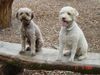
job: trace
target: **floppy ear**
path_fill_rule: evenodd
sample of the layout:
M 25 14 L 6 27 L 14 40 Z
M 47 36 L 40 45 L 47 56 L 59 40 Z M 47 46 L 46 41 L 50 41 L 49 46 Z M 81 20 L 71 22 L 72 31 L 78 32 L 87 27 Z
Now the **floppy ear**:
M 32 11 L 31 18 L 32 20 L 34 17 L 34 15 Z
M 16 14 L 16 18 L 18 19 L 18 11 Z
M 74 8 L 73 12 L 75 16 L 79 16 L 79 12 Z

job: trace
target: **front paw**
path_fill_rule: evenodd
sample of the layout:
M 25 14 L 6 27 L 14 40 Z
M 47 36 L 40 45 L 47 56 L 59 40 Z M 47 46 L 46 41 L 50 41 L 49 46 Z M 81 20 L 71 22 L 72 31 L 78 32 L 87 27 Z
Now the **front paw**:
M 24 54 L 26 52 L 21 50 L 19 53 L 20 54 Z
M 71 52 L 66 52 L 62 54 L 65 56 L 70 56 L 71 54 Z
M 75 59 L 71 58 L 70 57 L 69 62 L 73 62 L 74 60 Z
M 38 48 L 37 47 L 36 52 L 40 52 L 42 49 L 43 48 Z
M 30 56 L 35 56 L 36 54 L 31 53 Z
M 57 61 L 61 61 L 62 56 L 59 55 L 56 60 Z
M 79 59 L 77 60 L 82 61 L 84 58 L 85 60 L 87 56 L 84 55 L 77 58 Z
M 55 61 L 60 62 L 61 62 L 61 59 L 58 59 Z
M 31 56 L 35 56 L 37 54 L 35 52 L 31 52 L 30 55 Z
M 32 48 L 28 47 L 27 46 L 26 51 L 31 51 L 31 49 Z

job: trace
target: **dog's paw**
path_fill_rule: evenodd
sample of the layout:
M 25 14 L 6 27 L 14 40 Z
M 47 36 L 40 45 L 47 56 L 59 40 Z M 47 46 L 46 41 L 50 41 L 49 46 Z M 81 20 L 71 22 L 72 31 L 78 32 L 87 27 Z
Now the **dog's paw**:
M 70 56 L 71 54 L 71 52 L 66 52 L 62 54 L 65 56 Z
M 56 59 L 56 61 L 61 61 L 61 59 Z
M 72 62 L 75 60 L 72 58 L 71 58 L 67 61 Z
M 61 63 L 63 61 L 60 59 L 56 59 L 56 62 Z
M 78 60 L 81 61 L 85 59 L 86 59 L 87 56 L 83 55 L 85 56 L 82 56 L 78 57 Z
M 26 51 L 31 51 L 31 49 L 32 48 L 28 47 L 27 46 Z
M 31 53 L 30 56 L 35 56 L 35 54 Z
M 32 52 L 31 51 L 30 56 L 35 56 L 37 54 Z
M 37 47 L 36 52 L 40 52 L 42 49 L 43 48 L 38 48 Z
M 19 53 L 20 54 L 24 54 L 26 52 L 21 50 Z
M 62 57 L 63 56 L 58 56 L 56 60 L 57 61 L 61 61 Z

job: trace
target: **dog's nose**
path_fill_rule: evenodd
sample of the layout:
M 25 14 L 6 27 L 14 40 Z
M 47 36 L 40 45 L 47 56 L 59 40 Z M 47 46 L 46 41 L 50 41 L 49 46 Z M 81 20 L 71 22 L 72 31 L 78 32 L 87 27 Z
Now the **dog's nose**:
M 65 20 L 65 17 L 63 17 L 62 20 Z
M 22 19 L 26 20 L 25 19 L 27 18 L 23 16 Z
M 22 21 L 27 21 L 26 17 L 22 17 L 21 20 Z
M 67 19 L 64 17 L 63 16 L 62 21 L 65 21 Z

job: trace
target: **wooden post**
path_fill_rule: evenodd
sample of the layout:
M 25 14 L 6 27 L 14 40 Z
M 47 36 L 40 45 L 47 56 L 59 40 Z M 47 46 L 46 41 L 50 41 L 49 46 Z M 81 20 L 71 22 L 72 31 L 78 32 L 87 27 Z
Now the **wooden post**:
M 13 0 L 0 0 L 0 29 L 6 28 L 10 26 L 11 26 L 11 20 L 12 10 L 12 6 Z

